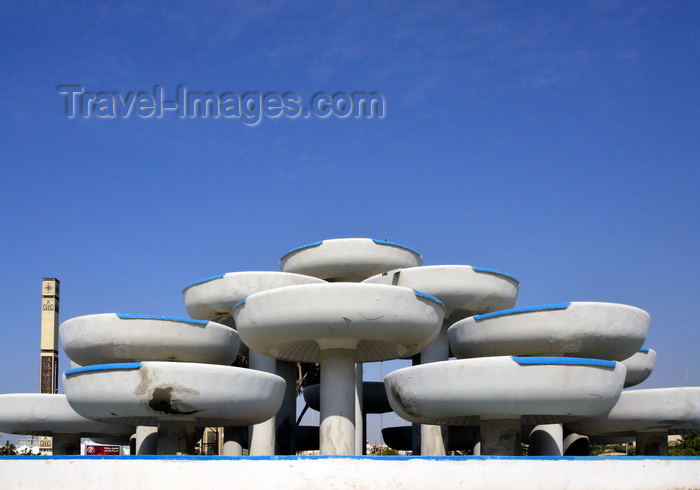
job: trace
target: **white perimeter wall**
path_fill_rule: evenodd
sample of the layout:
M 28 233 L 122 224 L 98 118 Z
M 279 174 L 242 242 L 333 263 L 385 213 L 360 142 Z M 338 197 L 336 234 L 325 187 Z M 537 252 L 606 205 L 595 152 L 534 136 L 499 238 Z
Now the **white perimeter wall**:
M 656 458 L 634 457 L 606 458 L 509 458 L 487 457 L 422 458 L 378 457 L 196 457 L 0 457 L 0 485 L 3 490 L 22 488 L 79 489 L 118 489 L 135 488 L 166 489 L 197 488 L 250 488 L 303 489 L 330 488 L 339 489 L 352 488 L 393 489 L 512 488 L 517 489 L 544 488 L 570 489 L 611 488 L 655 489 L 666 488 L 700 488 L 700 458 Z

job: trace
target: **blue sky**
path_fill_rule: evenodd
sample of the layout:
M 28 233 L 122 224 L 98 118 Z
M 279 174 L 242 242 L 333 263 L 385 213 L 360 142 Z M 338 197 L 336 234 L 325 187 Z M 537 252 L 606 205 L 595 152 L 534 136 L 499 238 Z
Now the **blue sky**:
M 292 247 L 327 238 L 368 237 L 402 242 L 422 252 L 425 264 L 467 264 L 504 270 L 522 281 L 518 306 L 581 300 L 629 303 L 647 310 L 653 318 L 647 345 L 659 352 L 655 371 L 643 387 L 680 386 L 700 384 L 698 359 L 699 233 L 700 88 L 700 5 L 692 2 L 496 2 L 385 3 L 211 2 L 207 6 L 119 1 L 100 3 L 8 2 L 1 11 L 0 142 L 0 262 L 4 280 L 0 284 L 0 345 L 5 372 L 0 377 L 0 393 L 38 391 L 40 278 L 57 276 L 62 282 L 61 319 L 101 312 L 185 315 L 180 289 L 194 280 L 227 271 L 278 269 L 278 258 Z M 381 92 L 386 102 L 385 118 L 269 118 L 252 127 L 224 118 L 68 118 L 58 85 L 81 85 L 87 92 L 150 92 L 159 84 L 170 96 L 182 85 L 192 92 L 296 92 L 307 104 L 316 92 Z M 368 378 L 379 379 L 377 366 L 367 366 Z

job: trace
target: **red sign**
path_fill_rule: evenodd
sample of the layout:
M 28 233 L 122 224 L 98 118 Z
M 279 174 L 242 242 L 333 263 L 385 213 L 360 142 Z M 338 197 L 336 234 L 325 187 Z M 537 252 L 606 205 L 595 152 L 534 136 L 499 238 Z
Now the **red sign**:
M 86 445 L 86 455 L 120 455 L 121 446 L 116 445 Z

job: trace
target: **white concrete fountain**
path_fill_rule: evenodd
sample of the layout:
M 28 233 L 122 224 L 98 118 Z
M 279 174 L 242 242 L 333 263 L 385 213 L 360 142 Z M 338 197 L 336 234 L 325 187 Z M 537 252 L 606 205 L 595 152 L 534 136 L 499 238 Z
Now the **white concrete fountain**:
M 570 303 L 501 311 L 514 305 L 518 281 L 497 271 L 466 266 L 422 266 L 422 256 L 409 248 L 392 242 L 366 239 L 339 239 L 313 243 L 286 253 L 280 261 L 282 272 L 231 273 L 199 280 L 183 290 L 187 310 L 193 319 L 114 314 L 92 315 L 67 321 L 60 329 L 66 351 L 77 365 L 63 375 L 66 395 L 0 395 L 0 432 L 53 435 L 57 452 L 70 452 L 79 436 L 124 436 L 136 427 L 158 427 L 158 454 L 190 452 L 195 426 L 244 426 L 271 420 L 292 385 L 271 373 L 229 366 L 242 351 L 238 335 L 250 349 L 252 365 L 256 357 L 271 370 L 273 359 L 322 363 L 320 436 L 310 427 L 308 441 L 319 440 L 322 454 L 356 455 L 356 399 L 365 399 L 357 363 L 408 357 L 422 352 L 425 364 L 391 372 L 384 381 L 388 403 L 399 415 L 412 422 L 454 428 L 453 442 L 471 447 L 480 435 L 482 455 L 519 455 L 522 426 L 538 425 L 528 436 L 531 447 L 553 443 L 560 455 L 566 445 L 561 424 L 584 435 L 637 439 L 639 454 L 664 454 L 667 434 L 700 432 L 700 388 L 621 391 L 643 381 L 653 369 L 656 352 L 642 348 L 649 324 L 648 314 L 636 308 L 605 303 Z M 464 480 L 476 486 L 539 488 L 544 477 L 549 485 L 586 488 L 592 477 L 610 487 L 691 487 L 700 477 L 698 463 L 651 459 L 612 461 L 589 457 L 563 463 L 555 458 L 419 458 L 403 464 L 384 458 L 202 458 L 191 464 L 185 458 L 119 458 L 96 465 L 79 460 L 18 458 L 3 464 L 3 484 L 41 487 L 53 484 L 72 489 L 76 473 L 92 485 L 109 473 L 109 482 L 120 488 L 138 483 L 174 487 L 221 484 L 235 473 L 238 486 L 256 486 L 262 480 L 273 486 L 321 487 L 330 481 L 346 487 L 450 485 Z M 448 362 L 448 344 L 434 340 L 451 323 L 446 335 L 453 353 L 462 359 Z M 375 409 L 386 410 L 383 399 Z
M 355 447 L 355 363 L 385 360 L 409 356 L 421 351 L 437 337 L 443 319 L 444 307 L 439 300 L 408 288 L 367 284 L 340 283 L 291 286 L 254 294 L 235 307 L 233 313 L 241 338 L 251 349 L 278 359 L 302 362 L 321 362 L 321 406 L 320 449 L 322 454 L 354 454 Z

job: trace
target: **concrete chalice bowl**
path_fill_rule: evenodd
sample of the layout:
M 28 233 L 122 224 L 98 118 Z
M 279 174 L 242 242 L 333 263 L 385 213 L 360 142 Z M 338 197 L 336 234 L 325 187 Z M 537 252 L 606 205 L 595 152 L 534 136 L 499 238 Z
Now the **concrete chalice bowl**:
M 286 287 L 254 294 L 235 307 L 233 313 L 241 338 L 252 350 L 277 359 L 301 362 L 321 362 L 321 407 L 320 445 L 322 454 L 350 454 L 354 453 L 355 389 L 355 363 L 385 360 L 413 355 L 432 343 L 439 333 L 444 313 L 444 307 L 440 300 L 408 288 L 373 284 L 330 283 Z
M 244 271 L 224 274 L 203 279 L 188 285 L 183 291 L 184 302 L 188 313 L 192 318 L 217 322 L 235 327 L 231 313 L 233 306 L 250 295 L 259 292 L 286 286 L 321 283 L 326 282 L 320 279 L 304 275 L 274 271 Z
M 136 426 L 101 422 L 89 419 L 77 413 L 69 404 L 64 394 L 33 394 L 0 394 L 0 432 L 25 435 L 54 436 L 53 451 L 56 455 L 80 453 L 80 437 L 118 436 L 129 435 L 134 433 Z
M 624 387 L 627 388 L 640 384 L 648 378 L 651 374 L 655 365 L 657 354 L 653 349 L 643 348 L 630 357 L 622 361 L 627 369 L 627 375 Z
M 280 260 L 280 271 L 302 274 L 320 278 L 332 282 L 359 282 L 373 275 L 393 269 L 399 268 L 421 266 L 423 257 L 417 252 L 403 245 L 392 242 L 376 240 L 365 238 L 346 238 L 320 241 L 296 248 L 286 253 Z
M 481 426 L 482 454 L 507 455 L 519 455 L 521 425 L 554 424 L 606 413 L 616 404 L 622 390 L 626 371 L 624 365 L 612 361 L 572 358 L 504 356 L 438 362 L 396 370 L 384 378 L 390 405 L 399 416 L 411 422 L 436 425 Z
M 447 451 L 458 451 L 473 450 L 475 445 L 480 442 L 479 431 L 479 427 L 457 426 L 452 426 L 447 428 L 448 436 Z M 386 427 L 381 430 L 383 440 L 390 448 L 401 451 L 411 451 L 413 448 L 413 426 L 406 426 Z
M 438 298 L 446 305 L 445 322 L 453 323 L 468 316 L 508 309 L 514 306 L 518 294 L 519 282 L 510 275 L 491 269 L 462 265 L 439 265 L 437 266 L 423 266 L 392 270 L 368 278 L 363 283 L 396 285 L 415 289 Z
M 635 354 L 643 344 L 646 338 L 650 321 L 648 313 L 638 308 L 622 304 L 587 302 L 572 302 L 507 310 L 470 317 L 456 323 L 448 329 L 447 334 L 453 353 L 459 358 L 497 356 L 509 354 L 524 356 L 564 356 L 592 358 L 621 361 Z
M 284 380 L 276 375 L 242 368 L 208 364 L 169 362 L 142 362 L 132 363 L 96 365 L 71 370 L 64 372 L 63 383 L 68 401 L 75 411 L 87 418 L 100 421 L 124 424 L 159 426 L 158 454 L 174 454 L 191 451 L 195 427 L 206 427 L 250 425 L 269 419 L 277 412 L 282 402 L 285 386 Z
M 362 390 L 363 398 L 362 407 L 365 414 L 379 414 L 391 412 L 392 408 L 389 404 L 384 385 L 382 381 L 364 381 Z M 320 410 L 320 385 L 317 384 L 304 387 L 303 392 L 303 397 L 306 404 L 312 409 L 318 411 Z
M 65 322 L 59 327 L 60 338 L 67 356 L 80 366 L 99 364 L 150 361 L 170 361 L 191 362 L 230 365 L 235 361 L 240 345 L 240 340 L 236 331 L 229 327 L 212 322 L 164 316 L 132 315 L 112 313 L 76 317 Z
M 625 390 L 616 404 L 609 412 L 591 418 L 587 418 L 567 424 L 568 429 L 581 434 L 596 435 L 636 436 L 637 441 L 637 453 L 641 455 L 667 455 L 667 435 L 700 433 L 700 387 L 675 387 L 671 388 Z

